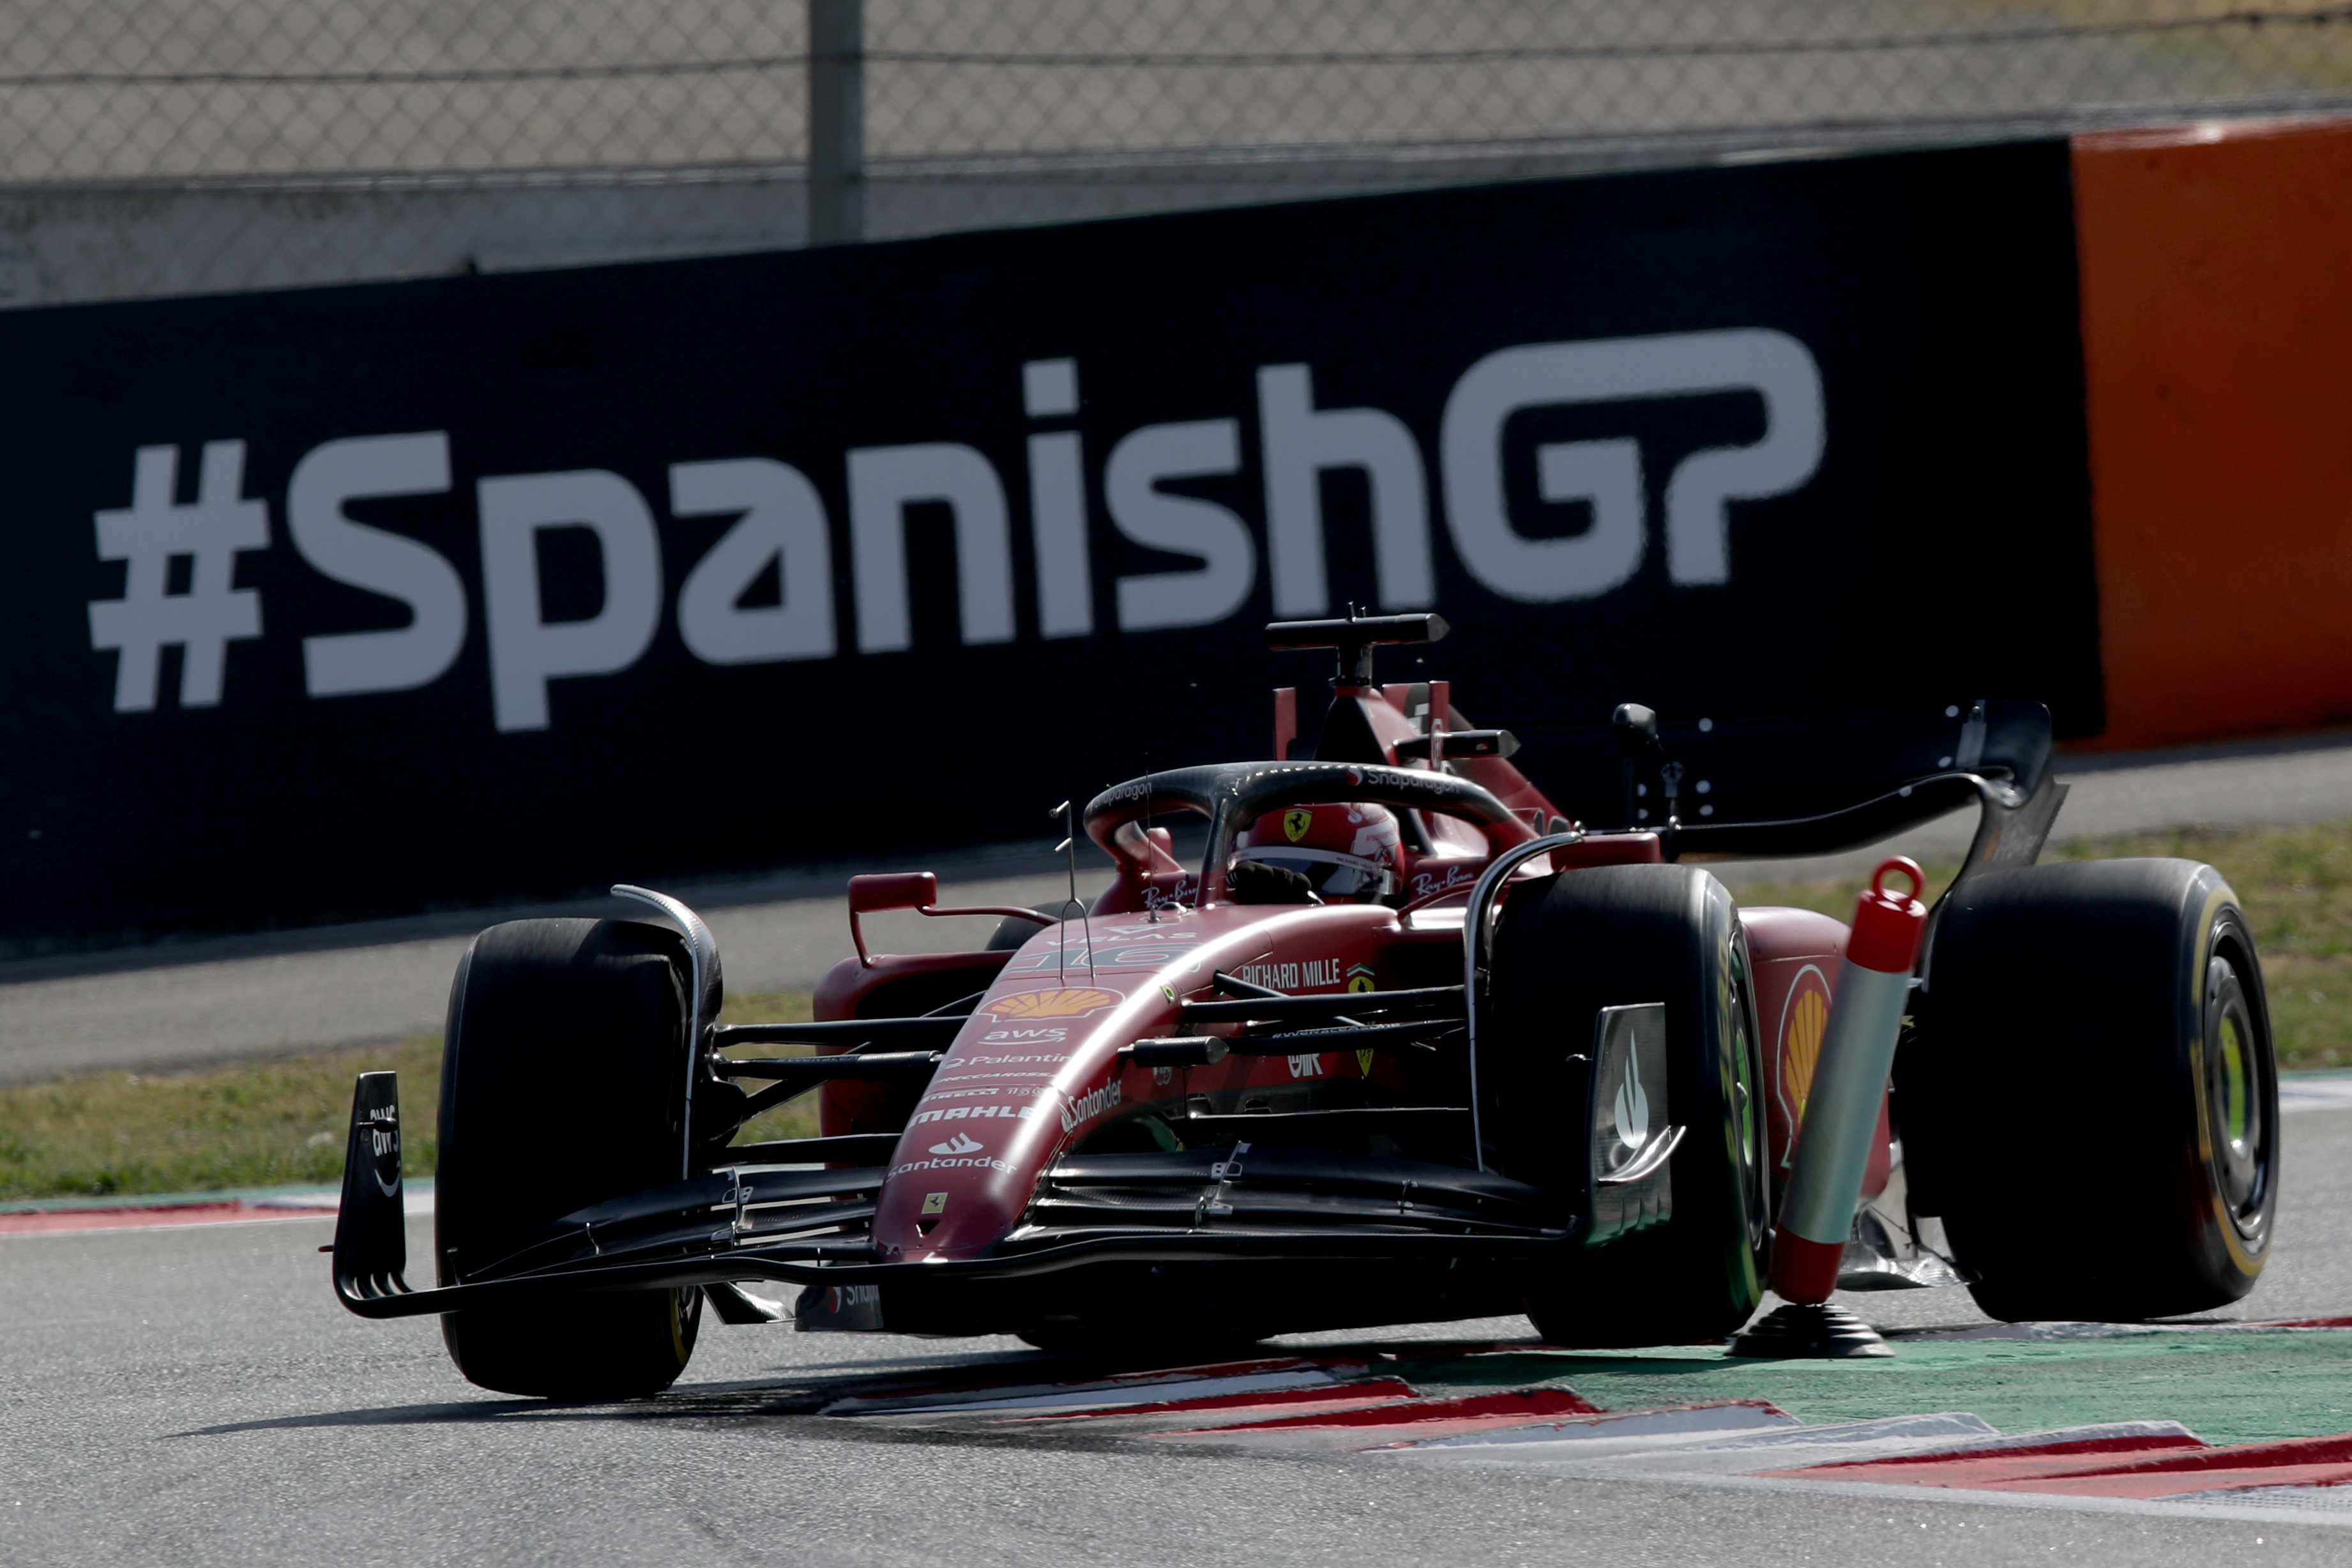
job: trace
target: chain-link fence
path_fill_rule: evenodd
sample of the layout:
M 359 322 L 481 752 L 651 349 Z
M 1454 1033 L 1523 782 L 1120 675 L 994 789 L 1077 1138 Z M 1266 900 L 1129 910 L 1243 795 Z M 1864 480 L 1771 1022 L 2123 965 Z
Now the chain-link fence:
M 0 0 L 0 287 L 23 299 L 160 291 L 133 278 L 168 257 L 182 287 L 221 287 L 802 242 L 813 118 L 848 140 L 815 147 L 817 163 L 864 193 L 863 234 L 878 238 L 966 226 L 1641 162 L 1685 162 L 1779 146 L 1928 141 L 2170 116 L 2352 107 L 2352 5 L 2179 0 Z M 117 208 L 173 238 L 114 237 Z M 832 17 L 835 42 L 812 50 L 811 11 Z

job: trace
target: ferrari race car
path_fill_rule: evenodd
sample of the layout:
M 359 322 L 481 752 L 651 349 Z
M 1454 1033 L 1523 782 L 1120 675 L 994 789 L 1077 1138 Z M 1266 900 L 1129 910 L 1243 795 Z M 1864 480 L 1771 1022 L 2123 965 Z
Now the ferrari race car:
M 1674 721 L 1629 704 L 1587 738 L 1571 814 L 1519 772 L 1510 733 L 1469 727 L 1443 682 L 1377 685 L 1374 646 L 1442 637 L 1435 615 L 1350 618 L 1270 627 L 1275 648 L 1336 648 L 1341 667 L 1318 735 L 1300 739 L 1294 695 L 1277 692 L 1274 759 L 1164 770 L 1103 791 L 1074 826 L 1112 862 L 1108 888 L 1059 908 L 942 909 L 929 873 L 853 878 L 849 956 L 823 979 L 810 1023 L 721 1026 L 721 959 L 702 920 L 673 897 L 625 886 L 641 918 L 516 920 L 482 932 L 456 972 L 445 1040 L 432 1290 L 405 1283 L 397 1083 L 390 1072 L 359 1079 L 333 1268 L 340 1300 L 362 1317 L 438 1314 L 458 1369 L 486 1388 L 563 1398 L 654 1395 L 686 1367 L 701 1318 L 937 1336 L 1009 1333 L 1048 1350 L 1166 1355 L 1289 1333 L 1521 1312 L 1564 1347 L 1697 1343 L 1734 1334 L 1759 1304 L 1776 1215 L 1846 957 L 1847 925 L 1800 908 L 1739 907 L 1701 857 L 1810 853 L 1865 843 L 1973 800 L 1983 816 L 1960 873 L 1936 906 L 1901 1013 L 1890 1091 L 1873 1078 L 1857 1134 L 1829 1153 L 1861 1173 L 1837 1280 L 1847 1288 L 1964 1281 L 2000 1319 L 2134 1319 L 2200 1311 L 2243 1296 L 2264 1261 L 2277 1196 L 2276 1084 L 2263 983 L 2246 916 L 2216 871 L 2178 859 L 2034 864 L 2060 804 L 2047 710 L 2029 702 L 1978 701 L 1863 721 Z M 995 916 L 996 936 L 973 951 L 897 956 L 868 951 L 860 917 L 888 909 Z M 821 1136 L 738 1143 L 752 1117 L 807 1092 L 821 1095 Z

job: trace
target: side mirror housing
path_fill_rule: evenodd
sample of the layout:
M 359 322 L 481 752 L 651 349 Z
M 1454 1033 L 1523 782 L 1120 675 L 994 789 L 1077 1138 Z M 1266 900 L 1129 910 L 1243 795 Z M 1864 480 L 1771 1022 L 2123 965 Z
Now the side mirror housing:
M 873 960 L 864 941 L 860 918 L 865 914 L 911 909 L 925 916 L 984 915 L 1024 920 L 1044 925 L 1055 924 L 1055 917 L 1030 907 L 989 905 L 940 907 L 935 873 L 912 873 L 861 875 L 850 878 L 848 892 L 851 934 L 861 965 L 871 967 Z
M 849 907 L 853 915 L 930 907 L 938 903 L 937 876 L 931 873 L 906 873 L 852 876 L 848 884 Z
M 1612 715 L 1612 727 L 1622 754 L 1630 758 L 1660 749 L 1660 743 L 1657 716 L 1654 710 L 1643 705 L 1629 703 L 1619 706 Z

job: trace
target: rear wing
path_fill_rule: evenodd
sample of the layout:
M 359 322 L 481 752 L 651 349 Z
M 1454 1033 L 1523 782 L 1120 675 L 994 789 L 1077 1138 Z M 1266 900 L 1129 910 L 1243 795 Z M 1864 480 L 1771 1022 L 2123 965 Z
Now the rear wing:
M 1665 858 L 1811 856 L 1862 847 L 1977 802 L 1983 814 L 1962 875 L 1993 865 L 2032 864 L 2066 792 L 2052 775 L 2055 744 L 2048 707 L 2031 700 L 1979 699 L 1903 710 L 1840 715 L 1666 718 L 1628 703 L 1606 723 L 1475 730 L 1453 704 L 1450 683 L 1375 685 L 1372 653 L 1379 645 L 1437 643 L 1450 629 L 1435 613 L 1362 617 L 1352 607 L 1347 618 L 1273 623 L 1265 631 L 1269 649 L 1334 649 L 1339 657 L 1331 702 L 1310 751 L 1315 761 L 1428 767 L 1433 747 L 1443 746 L 1445 770 L 1476 780 L 1541 832 L 1560 814 L 1591 828 L 1658 831 Z M 1297 758 L 1297 693 L 1283 688 L 1276 695 L 1276 756 Z
M 1681 858 L 1819 855 L 1864 846 L 1975 802 L 1984 812 L 1966 868 L 2030 864 L 2038 854 L 2066 790 L 2053 777 L 2054 745 L 2049 710 L 2037 701 L 1987 699 L 1905 711 L 1808 716 L 1661 718 L 1658 748 L 1633 758 L 1634 799 L 1624 799 L 1625 758 L 1616 731 L 1609 725 L 1519 727 L 1520 765 L 1570 814 L 1594 827 L 1632 826 L 1671 833 L 1669 853 Z

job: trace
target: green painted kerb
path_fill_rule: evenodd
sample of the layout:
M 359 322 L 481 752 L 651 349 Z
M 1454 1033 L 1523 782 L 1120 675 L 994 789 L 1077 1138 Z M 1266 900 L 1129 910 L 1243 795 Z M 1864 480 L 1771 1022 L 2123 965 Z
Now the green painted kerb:
M 1811 1424 L 1947 1410 L 1973 1412 L 2006 1433 L 2135 1418 L 2178 1420 L 2214 1444 L 2352 1432 L 2352 1330 L 2154 1332 L 2059 1342 L 2011 1340 L 1892 1342 L 1893 1358 L 1847 1361 L 1759 1361 L 1729 1358 L 1714 1347 L 1684 1347 L 1616 1353 L 1528 1352 L 1433 1360 L 1413 1364 L 1402 1374 L 1421 1385 L 1566 1383 L 1604 1409 L 1629 1409 L 1725 1398 L 1765 1399 Z

